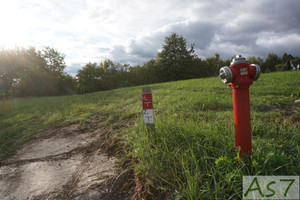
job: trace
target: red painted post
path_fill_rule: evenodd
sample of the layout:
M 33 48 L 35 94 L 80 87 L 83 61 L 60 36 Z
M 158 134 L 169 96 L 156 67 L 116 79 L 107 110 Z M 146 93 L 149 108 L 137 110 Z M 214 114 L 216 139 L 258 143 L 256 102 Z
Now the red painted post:
M 249 89 L 245 89 L 245 88 L 242 89 L 232 88 L 233 106 L 234 116 L 235 138 L 235 146 L 237 147 L 241 147 L 241 151 L 245 153 L 252 153 L 251 134 L 250 110 L 249 93 Z M 230 86 L 233 87 L 233 85 Z
M 224 83 L 229 83 L 232 89 L 233 105 L 234 116 L 235 138 L 235 146 L 240 149 L 240 155 L 245 154 L 252 154 L 251 133 L 250 108 L 249 91 L 249 87 L 253 82 L 253 80 L 257 80 L 260 75 L 260 67 L 255 64 L 249 64 L 244 57 L 238 55 L 232 61 L 229 67 L 225 66 L 220 69 L 220 74 L 219 76 Z
M 148 128 L 151 125 L 149 124 L 154 125 L 154 111 L 153 106 L 152 95 L 151 88 L 149 87 L 146 87 L 142 88 L 142 101 L 143 115 L 143 119 L 145 125 L 146 123 Z
M 155 141 L 155 132 L 154 117 L 154 113 L 152 95 L 151 88 L 149 87 L 145 87 L 143 88 L 142 89 L 142 100 L 143 116 L 143 120 L 144 124 L 146 124 L 148 135 L 149 138 L 154 138 Z

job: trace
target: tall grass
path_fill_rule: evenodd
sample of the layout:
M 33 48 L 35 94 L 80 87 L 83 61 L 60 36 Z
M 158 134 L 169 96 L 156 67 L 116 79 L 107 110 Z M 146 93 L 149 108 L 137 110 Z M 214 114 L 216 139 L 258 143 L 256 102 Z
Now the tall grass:
M 300 72 L 281 73 L 265 74 L 251 87 L 250 96 L 251 96 L 253 153 L 250 158 L 241 160 L 235 152 L 231 89 L 226 89 L 226 86 L 216 79 L 193 80 L 182 82 L 176 82 L 165 84 L 155 90 L 153 96 L 156 109 L 156 131 L 149 134 L 141 119 L 131 133 L 129 139 L 133 154 L 137 157 L 136 174 L 148 187 L 153 189 L 148 193 L 164 194 L 171 199 L 242 199 L 242 175 L 299 175 L 300 169 L 300 153 L 299 149 L 300 139 L 300 121 L 299 106 L 293 104 L 294 100 L 300 97 Z
M 131 156 L 136 160 L 134 167 L 136 176 L 148 190 L 148 194 L 153 194 L 155 199 L 240 199 L 242 194 L 242 175 L 299 175 L 300 169 L 300 111 L 300 107 L 293 102 L 300 97 L 300 72 L 293 72 L 263 74 L 250 88 L 250 93 L 253 153 L 251 159 L 244 163 L 235 154 L 231 89 L 224 84 L 217 78 L 198 79 L 151 85 L 152 89 L 155 113 L 156 131 L 149 133 L 142 121 L 141 102 L 141 86 L 83 95 L 35 98 L 15 99 L 0 102 L 0 160 L 14 153 L 17 148 L 38 132 L 47 128 L 73 122 L 86 123 L 89 115 L 105 113 L 108 121 L 118 121 L 137 115 L 136 124 L 124 131 L 124 138 L 127 142 Z

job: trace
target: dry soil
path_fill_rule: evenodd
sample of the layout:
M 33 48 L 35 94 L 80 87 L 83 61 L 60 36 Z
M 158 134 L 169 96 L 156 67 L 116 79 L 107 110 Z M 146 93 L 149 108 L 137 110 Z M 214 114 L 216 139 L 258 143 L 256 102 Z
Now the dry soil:
M 94 116 L 90 121 L 88 126 L 83 128 L 78 124 L 69 124 L 64 126 L 53 128 L 38 134 L 19 149 L 15 155 L 0 163 L 0 199 L 5 200 L 18 199 L 16 200 L 31 199 L 114 199 L 130 199 L 133 193 L 131 189 L 124 190 L 121 185 L 124 183 L 118 183 L 118 178 L 122 172 L 116 165 L 117 159 L 109 154 L 104 150 L 108 133 L 108 129 L 103 121 L 101 123 L 100 116 Z

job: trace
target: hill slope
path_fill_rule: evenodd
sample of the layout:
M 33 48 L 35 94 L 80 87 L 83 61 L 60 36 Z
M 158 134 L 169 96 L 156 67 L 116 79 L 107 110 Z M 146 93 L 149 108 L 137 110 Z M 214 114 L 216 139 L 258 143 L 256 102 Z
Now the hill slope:
M 300 98 L 300 72 L 291 72 L 264 74 L 250 88 L 251 117 L 252 121 L 253 149 L 252 164 L 240 165 L 236 163 L 234 144 L 232 104 L 231 90 L 217 78 L 198 79 L 151 85 L 156 116 L 156 134 L 149 134 L 142 123 L 140 95 L 142 86 L 89 94 L 59 97 L 32 98 L 1 101 L 0 110 L 0 158 L 4 158 L 14 153 L 17 148 L 36 133 L 47 128 L 77 121 L 83 127 L 88 126 L 88 116 L 101 113 L 107 122 L 112 122 L 111 129 L 119 129 L 119 123 L 126 119 L 136 118 L 135 125 L 124 129 L 124 140 L 127 144 L 132 156 L 136 158 L 134 165 L 136 177 L 137 190 L 138 194 L 145 197 L 153 194 L 157 197 L 167 197 L 189 199 L 224 198 L 241 198 L 241 181 L 242 175 L 299 175 L 300 164 L 300 133 L 299 129 L 300 123 L 299 105 L 294 104 L 295 99 Z

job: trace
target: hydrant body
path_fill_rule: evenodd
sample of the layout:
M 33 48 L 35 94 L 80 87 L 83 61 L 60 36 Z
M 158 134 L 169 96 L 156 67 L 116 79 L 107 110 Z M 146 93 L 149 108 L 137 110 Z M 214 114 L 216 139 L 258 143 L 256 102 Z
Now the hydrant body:
M 257 80 L 260 75 L 260 68 L 258 65 L 252 64 L 251 65 L 247 63 L 246 59 L 239 55 L 232 60 L 230 67 L 221 67 L 219 76 L 224 83 L 229 83 L 232 89 L 233 105 L 234 116 L 235 138 L 235 146 L 240 149 L 240 155 L 245 154 L 252 154 L 251 133 L 250 110 L 249 90 L 249 86 L 253 83 L 253 80 Z

